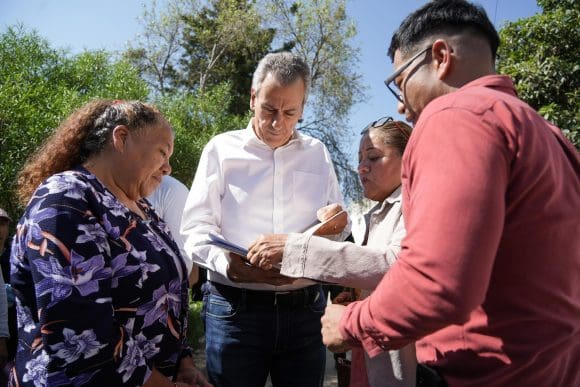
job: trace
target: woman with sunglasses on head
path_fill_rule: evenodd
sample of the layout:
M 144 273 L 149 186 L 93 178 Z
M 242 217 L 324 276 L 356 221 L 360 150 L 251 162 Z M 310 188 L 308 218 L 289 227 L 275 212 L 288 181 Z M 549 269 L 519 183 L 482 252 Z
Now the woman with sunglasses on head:
M 320 237 L 303 234 L 277 234 L 263 235 L 250 247 L 248 257 L 251 263 L 267 270 L 275 270 L 274 267 L 281 267 L 280 273 L 289 277 L 306 278 L 339 284 L 344 286 L 362 289 L 361 297 L 367 297 L 377 285 L 397 258 L 405 232 L 401 209 L 401 163 L 404 150 L 412 129 L 403 122 L 395 121 L 390 117 L 385 117 L 369 124 L 361 133 L 358 171 L 365 198 L 378 202 L 365 216 L 366 231 L 362 247 L 346 242 L 336 242 Z M 386 352 L 370 359 L 361 348 L 354 348 L 352 354 L 351 376 L 350 385 L 358 387 L 363 386 L 379 387 L 388 386 L 415 386 L 416 361 L 414 345 L 411 344 L 399 350 Z M 377 249 L 383 259 L 377 262 Z

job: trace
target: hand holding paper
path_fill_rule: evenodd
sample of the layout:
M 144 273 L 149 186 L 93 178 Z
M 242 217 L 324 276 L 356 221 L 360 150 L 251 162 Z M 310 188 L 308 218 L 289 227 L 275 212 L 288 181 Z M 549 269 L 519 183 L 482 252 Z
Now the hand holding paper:
M 317 212 L 317 218 L 321 223 L 315 224 L 312 228 L 312 235 L 322 236 L 340 234 L 348 224 L 348 215 L 339 204 L 332 204 L 321 208 Z
M 225 250 L 236 254 L 241 257 L 246 258 L 248 253 L 248 250 L 225 239 L 215 234 L 211 233 L 207 236 L 209 236 L 209 243 Z
M 249 265 L 242 257 L 238 256 L 234 253 L 230 253 L 231 258 L 227 270 L 227 274 L 229 279 L 235 282 L 244 283 L 267 283 L 272 285 L 279 286 L 290 284 L 296 281 L 296 279 L 287 277 L 282 275 L 276 270 L 263 270 L 257 267 Z
M 247 258 L 248 254 L 248 250 L 225 239 L 215 234 L 209 233 L 209 243 L 228 251 L 231 259 L 228 265 L 227 272 L 229 279 L 235 282 L 266 283 L 277 286 L 293 283 L 296 279 L 283 276 L 278 271 L 272 270 L 265 271 L 260 268 L 252 266 Z
M 248 249 L 247 257 L 251 264 L 259 267 L 265 270 L 269 270 L 273 268 L 279 268 L 283 257 L 284 249 L 287 238 L 287 234 L 266 234 L 260 236 Z M 332 204 L 322 208 L 317 211 L 317 216 L 320 221 L 306 229 L 303 233 L 320 236 L 337 234 L 341 233 L 348 222 L 348 215 L 339 204 Z
M 287 234 L 266 234 L 261 236 L 250 246 L 247 257 L 251 264 L 265 270 L 270 270 L 276 267 L 280 268 L 280 262 L 282 261 L 284 249 L 287 238 Z

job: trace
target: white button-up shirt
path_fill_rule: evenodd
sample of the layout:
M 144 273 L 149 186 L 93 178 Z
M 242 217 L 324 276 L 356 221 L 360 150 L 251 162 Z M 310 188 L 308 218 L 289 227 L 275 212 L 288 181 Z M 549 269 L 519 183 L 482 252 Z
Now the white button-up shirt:
M 203 150 L 183 214 L 181 230 L 186 236 L 185 251 L 198 264 L 208 269 L 208 279 L 227 285 L 262 290 L 285 290 L 303 287 L 305 283 L 298 283 L 276 287 L 268 284 L 246 283 L 234 283 L 229 280 L 226 273 L 229 257 L 223 250 L 207 243 L 209 233 L 215 233 L 236 244 L 247 248 L 260 234 L 302 232 L 316 221 L 316 211 L 323 206 L 338 202 L 344 209 L 344 204 L 330 156 L 325 146 L 320 141 L 295 131 L 292 139 L 285 145 L 274 150 L 255 136 L 251 121 L 246 129 L 219 134 L 209 141 Z M 347 227 L 342 236 L 348 235 L 351 227 Z

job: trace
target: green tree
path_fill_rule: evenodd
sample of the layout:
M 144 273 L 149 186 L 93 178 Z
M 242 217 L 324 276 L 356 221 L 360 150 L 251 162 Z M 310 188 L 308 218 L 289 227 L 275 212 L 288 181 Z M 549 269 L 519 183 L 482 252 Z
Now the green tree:
M 580 50 L 580 2 L 576 0 L 538 0 L 538 4 L 544 11 L 531 17 L 508 23 L 500 30 L 502 44 L 499 50 L 498 71 L 509 75 L 514 79 L 519 96 L 546 118 L 560 127 L 577 148 L 580 148 Z
M 178 85 L 174 83 L 179 56 L 183 49 L 181 43 L 184 24 L 183 15 L 198 13 L 197 0 L 170 0 L 165 3 L 165 8 L 160 8 L 156 0 L 152 0 L 148 6 L 144 5 L 140 21 L 143 28 L 142 33 L 138 34 L 133 44 L 129 44 L 122 56 L 135 66 L 155 93 L 162 96 L 169 92 L 176 91 Z
M 148 94 L 148 87 L 139 77 L 137 73 L 126 61 L 110 62 L 108 54 L 102 51 L 94 52 L 86 52 L 72 57 L 65 51 L 54 49 L 35 32 L 28 31 L 22 26 L 8 27 L 0 36 L 0 98 L 0 202 L 15 218 L 19 217 L 14 191 L 16 175 L 27 158 L 64 118 L 77 108 L 92 98 L 144 99 Z
M 198 89 L 202 92 L 208 88 L 226 82 L 230 83 L 231 87 L 232 98 L 228 108 L 229 112 L 242 115 L 246 114 L 249 108 L 249 93 L 251 85 L 251 78 L 257 62 L 268 52 L 274 35 L 274 30 L 261 28 L 262 18 L 255 7 L 254 1 L 240 0 L 212 0 L 197 13 L 182 16 L 185 22 L 183 39 L 182 43 L 184 51 L 180 59 L 179 83 L 189 90 Z
M 19 219 L 22 209 L 18 208 L 14 190 L 16 174 L 29 156 L 71 112 L 93 98 L 129 99 L 146 101 L 151 94 L 157 99 L 153 101 L 164 113 L 176 132 L 174 155 L 171 161 L 177 177 L 187 184 L 191 182 L 202 148 L 210 137 L 218 132 L 240 127 L 247 122 L 248 117 L 223 114 L 223 107 L 230 103 L 231 95 L 228 84 L 222 84 L 205 92 L 186 93 L 152 93 L 138 71 L 125 60 L 111 61 L 111 54 L 104 51 L 86 52 L 73 56 L 66 51 L 51 48 L 48 42 L 36 33 L 28 31 L 22 26 L 8 28 L 0 37 L 0 206 L 6 209 L 14 219 Z M 199 319 L 199 305 L 191 306 L 190 320 L 192 328 L 188 337 L 195 349 L 199 347 L 198 341 L 203 329 Z
M 144 30 L 122 55 L 129 60 L 139 69 L 143 77 L 157 93 L 162 95 L 175 92 L 204 92 L 213 87 L 228 82 L 233 96 L 225 109 L 233 114 L 246 115 L 249 106 L 248 97 L 251 84 L 251 76 L 257 61 L 268 52 L 275 31 L 261 28 L 261 18 L 252 1 L 242 0 L 213 0 L 206 2 L 202 6 L 198 0 L 170 0 L 165 3 L 165 8 L 159 7 L 156 1 L 145 7 L 141 19 Z

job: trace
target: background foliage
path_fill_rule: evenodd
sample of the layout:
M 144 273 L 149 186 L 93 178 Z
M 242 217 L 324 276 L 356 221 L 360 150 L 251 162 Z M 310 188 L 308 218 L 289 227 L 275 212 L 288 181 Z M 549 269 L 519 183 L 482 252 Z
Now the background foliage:
M 187 331 L 187 341 L 190 347 L 195 351 L 203 350 L 203 344 L 201 340 L 204 335 L 204 331 L 203 322 L 201 318 L 202 301 L 194 301 L 190 300 L 189 303 L 188 326 Z
M 258 59 L 267 52 L 290 50 L 304 57 L 311 68 L 313 77 L 312 90 L 300 129 L 322 140 L 330 150 L 344 192 L 351 199 L 358 199 L 360 190 L 355 171 L 348 162 L 345 145 L 355 137 L 347 130 L 350 108 L 365 96 L 357 69 L 358 48 L 351 44 L 357 30 L 346 12 L 345 0 L 166 0 L 162 8 L 153 0 L 144 10 L 142 17 L 143 32 L 121 56 L 103 51 L 88 51 L 75 55 L 53 47 L 39 35 L 21 26 L 12 26 L 0 34 L 0 204 L 16 219 L 20 217 L 14 194 L 15 176 L 25 160 L 66 116 L 91 98 L 138 99 L 158 104 L 176 131 L 175 150 L 172 162 L 175 177 L 190 185 L 203 145 L 218 132 L 246 127 L 249 117 L 249 90 L 252 72 Z M 539 0 L 543 13 L 505 25 L 500 32 L 502 40 L 498 69 L 515 79 L 519 95 L 548 119 L 556 123 L 576 145 L 580 146 L 579 122 L 580 58 L 580 3 L 576 0 Z
M 87 52 L 71 57 L 64 51 L 51 48 L 47 41 L 43 39 L 34 32 L 27 31 L 21 26 L 9 27 L 0 37 L 0 151 L 0 205 L 12 214 L 14 219 L 19 219 L 19 214 L 14 193 L 15 177 L 26 159 L 66 116 L 90 99 L 97 97 L 108 98 L 145 99 L 149 88 L 127 61 L 109 62 L 109 54 L 103 51 Z
M 165 115 L 175 131 L 174 153 L 171 158 L 172 175 L 181 181 L 189 187 L 193 179 L 196 167 L 203 148 L 208 141 L 215 135 L 221 132 L 242 128 L 246 126 L 250 116 L 235 115 L 224 111 L 224 106 L 228 106 L 233 98 L 228 82 L 216 86 L 206 91 L 196 90 L 190 93 L 182 92 L 174 92 L 157 98 L 156 104 Z
M 312 0 L 308 1 L 268 0 L 168 0 L 168 7 L 159 10 L 154 2 L 145 12 L 143 22 L 146 31 L 124 55 L 138 67 L 153 89 L 162 94 L 173 93 L 201 93 L 225 83 L 229 84 L 231 99 L 223 106 L 222 113 L 247 118 L 252 74 L 258 61 L 267 53 L 285 50 L 295 52 L 306 60 L 312 72 L 312 86 L 303 121 L 298 129 L 323 141 L 329 150 L 345 196 L 355 200 L 360 198 L 360 188 L 355 170 L 348 160 L 347 148 L 353 137 L 348 124 L 348 114 L 352 106 L 362 98 L 363 92 L 359 74 L 355 72 L 359 50 L 350 43 L 356 34 L 355 26 L 346 13 L 346 0 Z
M 501 41 L 498 66 L 499 72 L 511 75 L 514 79 L 519 96 L 538 111 L 546 118 L 559 126 L 579 150 L 580 148 L 580 18 L 580 2 L 576 0 L 538 0 L 542 13 L 508 24 L 500 31 Z

